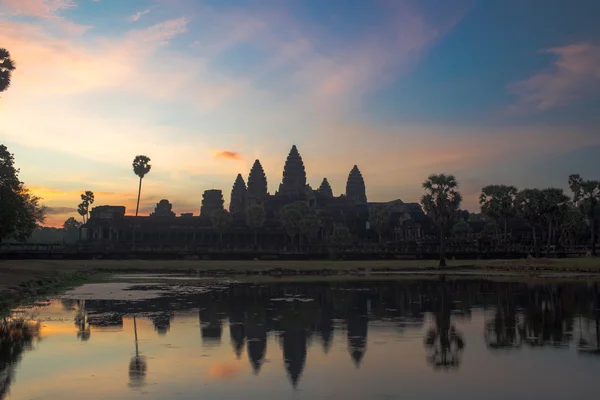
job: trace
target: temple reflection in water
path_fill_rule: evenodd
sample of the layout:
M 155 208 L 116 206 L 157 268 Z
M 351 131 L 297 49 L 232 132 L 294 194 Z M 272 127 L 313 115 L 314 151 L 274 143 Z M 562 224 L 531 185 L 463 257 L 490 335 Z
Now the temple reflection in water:
M 434 370 L 457 371 L 463 363 L 463 354 L 470 350 L 464 330 L 475 311 L 485 317 L 477 340 L 483 340 L 488 351 L 549 347 L 553 349 L 574 348 L 582 355 L 600 355 L 600 293 L 598 283 L 562 284 L 537 284 L 465 280 L 407 280 L 396 282 L 284 283 L 259 285 L 238 283 L 195 290 L 172 292 L 158 298 L 135 301 L 81 300 L 62 300 L 62 307 L 73 316 L 78 338 L 87 346 L 94 341 L 94 328 L 121 328 L 124 320 L 151 321 L 157 336 L 169 336 L 181 315 L 189 319 L 190 312 L 197 315 L 197 341 L 204 348 L 229 347 L 237 360 L 246 356 L 254 375 L 260 375 L 268 354 L 279 353 L 291 385 L 296 388 L 301 384 L 303 373 L 310 362 L 310 348 L 317 346 L 327 358 L 333 346 L 346 349 L 346 362 L 360 370 L 368 357 L 371 330 L 400 338 L 418 334 L 422 339 L 423 360 Z M 6 321 L 0 330 L 0 400 L 8 392 L 22 353 L 32 349 L 37 337 L 35 325 L 11 326 Z M 135 352 L 130 361 L 130 387 L 145 386 L 146 372 L 161 361 L 153 356 L 151 347 L 139 340 L 135 331 Z

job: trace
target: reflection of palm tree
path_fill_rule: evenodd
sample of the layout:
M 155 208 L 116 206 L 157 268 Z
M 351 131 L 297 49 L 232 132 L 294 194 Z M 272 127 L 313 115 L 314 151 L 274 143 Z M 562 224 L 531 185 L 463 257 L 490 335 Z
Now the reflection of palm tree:
M 465 344 L 462 336 L 451 323 L 451 319 L 449 299 L 446 299 L 446 286 L 445 282 L 440 282 L 440 291 L 438 299 L 439 303 L 436 308 L 435 315 L 435 327 L 430 328 L 425 337 L 424 343 L 425 347 L 428 352 L 427 359 L 434 369 L 447 369 L 458 368 L 460 364 L 460 360 Z
M 85 300 L 77 301 L 78 310 L 74 320 L 76 326 L 78 327 L 77 338 L 82 341 L 86 341 L 90 339 L 91 333 L 89 324 L 87 321 L 87 314 L 85 310 Z
M 525 334 L 524 329 L 519 327 L 516 309 L 513 304 L 509 304 L 503 305 L 499 304 L 496 309 L 494 319 L 491 321 L 486 322 L 486 326 L 484 335 L 485 341 L 489 349 L 503 349 L 520 348 Z
M 129 367 L 129 386 L 133 388 L 137 388 L 141 387 L 145 385 L 145 381 L 147 369 L 147 365 L 145 357 L 140 355 L 139 351 L 138 342 L 137 329 L 136 318 L 134 315 L 133 320 L 134 324 L 135 346 L 135 356 L 130 360 Z

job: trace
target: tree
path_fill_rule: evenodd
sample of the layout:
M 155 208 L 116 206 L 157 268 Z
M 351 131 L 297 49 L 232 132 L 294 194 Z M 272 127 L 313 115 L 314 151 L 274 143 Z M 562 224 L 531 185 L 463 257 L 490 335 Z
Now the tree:
M 514 217 L 516 213 L 515 208 L 515 199 L 518 191 L 516 187 L 504 185 L 489 185 L 481 189 L 482 191 L 479 201 L 481 208 L 481 212 L 485 215 L 493 219 L 498 223 L 502 222 L 504 226 L 504 237 L 506 242 L 507 234 L 507 222 L 510 218 Z
M 544 222 L 544 195 L 540 189 L 524 189 L 518 193 L 515 202 L 517 215 L 527 223 L 532 229 L 533 241 L 536 257 L 539 257 L 539 250 L 537 242 L 537 233 L 536 228 Z
M 254 236 L 254 246 L 257 246 L 257 234 L 258 230 L 262 228 L 266 220 L 266 214 L 265 210 L 263 206 L 259 204 L 255 204 L 248 207 L 245 212 L 245 221 L 247 226 L 253 230 Z
M 85 191 L 81 196 L 83 208 L 85 209 L 85 220 L 87 221 L 89 218 L 89 209 L 90 205 L 94 203 L 94 193 L 91 191 Z
M 0 92 L 4 91 L 10 86 L 11 80 L 11 74 L 15 69 L 15 65 L 10 57 L 10 53 L 5 48 L 0 48 Z
M 5 145 L 0 145 L 0 242 L 8 238 L 13 238 L 19 241 L 23 241 L 30 237 L 34 230 L 44 221 L 46 208 L 40 205 L 40 198 L 34 195 L 19 181 L 18 176 L 19 170 L 14 167 L 14 158 Z
M 283 206 L 280 213 L 280 219 L 282 226 L 288 235 L 289 235 L 292 242 L 293 243 L 296 236 L 300 234 L 300 224 L 302 219 L 308 212 L 308 207 L 305 203 L 301 202 L 297 202 Z
M 468 222 L 464 220 L 460 220 L 454 224 L 452 228 L 452 232 L 453 236 L 458 237 L 463 237 L 472 232 L 471 226 L 470 226 Z
M 86 219 L 87 211 L 86 204 L 83 202 L 79 204 L 78 207 L 77 211 L 80 216 L 82 216 L 82 219 L 84 224 L 86 223 Z
M 220 244 L 223 245 L 223 233 L 231 226 L 232 220 L 232 216 L 228 211 L 223 209 L 219 209 L 214 212 L 211 217 L 211 221 L 215 230 L 220 234 Z
M 135 216 L 138 216 L 139 207 L 141 192 L 142 180 L 146 174 L 150 173 L 151 167 L 150 163 L 151 159 L 144 155 L 139 155 L 134 158 L 133 165 L 132 163 L 134 173 L 140 178 L 139 181 L 138 195 L 137 199 L 136 212 Z
M 553 188 L 549 188 L 542 190 L 543 202 L 542 213 L 548 228 L 548 236 L 546 253 L 546 257 L 549 256 L 552 243 L 555 236 L 555 232 L 559 224 L 562 217 L 567 210 L 569 202 L 569 197 L 565 195 L 563 189 Z
M 347 248 L 352 242 L 352 235 L 350 231 L 347 227 L 343 226 L 338 226 L 334 228 L 334 229 L 330 237 L 330 244 L 338 249 L 343 250 Z
M 591 252 L 593 256 L 596 256 L 595 237 L 596 230 L 595 225 L 597 207 L 600 202 L 600 181 L 590 180 L 584 181 L 579 174 L 569 175 L 569 186 L 574 196 L 574 204 L 581 209 L 582 213 L 588 218 L 590 226 L 592 247 Z
M 312 244 L 320 229 L 322 225 L 321 219 L 317 213 L 313 212 L 310 212 L 303 216 L 299 223 L 299 227 L 300 233 L 308 239 L 308 243 Z
M 390 211 L 388 207 L 378 206 L 374 206 L 370 211 L 370 217 L 371 227 L 377 232 L 378 236 L 378 243 L 381 244 L 382 242 L 382 237 L 383 233 L 387 228 L 390 222 L 391 215 Z
M 441 174 L 437 175 L 434 174 L 429 176 L 428 180 L 424 182 L 422 186 L 427 192 L 421 197 L 421 203 L 425 212 L 432 220 L 438 228 L 440 237 L 440 254 L 439 267 L 446 266 L 445 257 L 445 235 L 448 229 L 452 227 L 457 212 L 460 206 L 462 199 L 461 194 L 457 191 L 458 185 L 456 178 L 452 175 Z
M 63 240 L 66 242 L 76 242 L 79 238 L 79 230 L 82 224 L 73 217 L 69 217 L 63 224 Z

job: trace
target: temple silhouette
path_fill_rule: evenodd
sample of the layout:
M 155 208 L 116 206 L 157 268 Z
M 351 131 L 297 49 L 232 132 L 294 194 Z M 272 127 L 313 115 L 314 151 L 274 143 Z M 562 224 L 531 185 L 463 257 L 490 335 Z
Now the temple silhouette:
M 284 164 L 282 178 L 277 191 L 272 195 L 268 190 L 267 177 L 259 160 L 255 161 L 245 181 L 241 173 L 235 178 L 231 192 L 229 208 L 233 220 L 231 226 L 222 234 L 215 231 L 211 219 L 215 212 L 226 207 L 221 189 L 205 190 L 202 197 L 199 214 L 183 213 L 179 216 L 174 213 L 172 204 L 166 199 L 160 200 L 149 216 L 127 216 L 125 207 L 108 205 L 94 207 L 91 211 L 89 221 L 82 227 L 81 241 L 113 243 L 124 243 L 211 246 L 218 244 L 228 248 L 247 247 L 254 245 L 254 232 L 246 226 L 245 211 L 250 206 L 259 204 L 265 209 L 266 219 L 264 226 L 258 231 L 258 245 L 262 248 L 283 248 L 288 242 L 279 217 L 280 210 L 286 205 L 300 202 L 319 215 L 321 226 L 316 240 L 324 244 L 336 226 L 343 225 L 349 228 L 356 241 L 374 236 L 370 230 L 369 209 L 384 205 L 391 212 L 390 236 L 397 240 L 420 238 L 433 231 L 433 225 L 418 203 L 405 203 L 399 199 L 382 203 L 368 202 L 365 181 L 357 165 L 353 166 L 348 175 L 344 194 L 335 195 L 325 176 L 316 190 L 307 183 L 305 166 L 297 147 L 293 145 Z

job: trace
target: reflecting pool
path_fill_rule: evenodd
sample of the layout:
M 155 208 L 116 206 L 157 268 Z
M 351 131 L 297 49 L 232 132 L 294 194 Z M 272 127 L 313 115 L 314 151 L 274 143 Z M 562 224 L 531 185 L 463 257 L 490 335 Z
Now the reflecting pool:
M 112 282 L 87 285 L 31 307 L 17 309 L 0 324 L 0 399 L 132 399 L 142 397 L 156 399 L 421 399 L 435 398 L 478 399 L 597 399 L 600 394 L 600 287 L 599 283 L 546 281 L 537 283 L 460 279 L 403 279 L 392 281 L 243 282 L 131 276 Z

